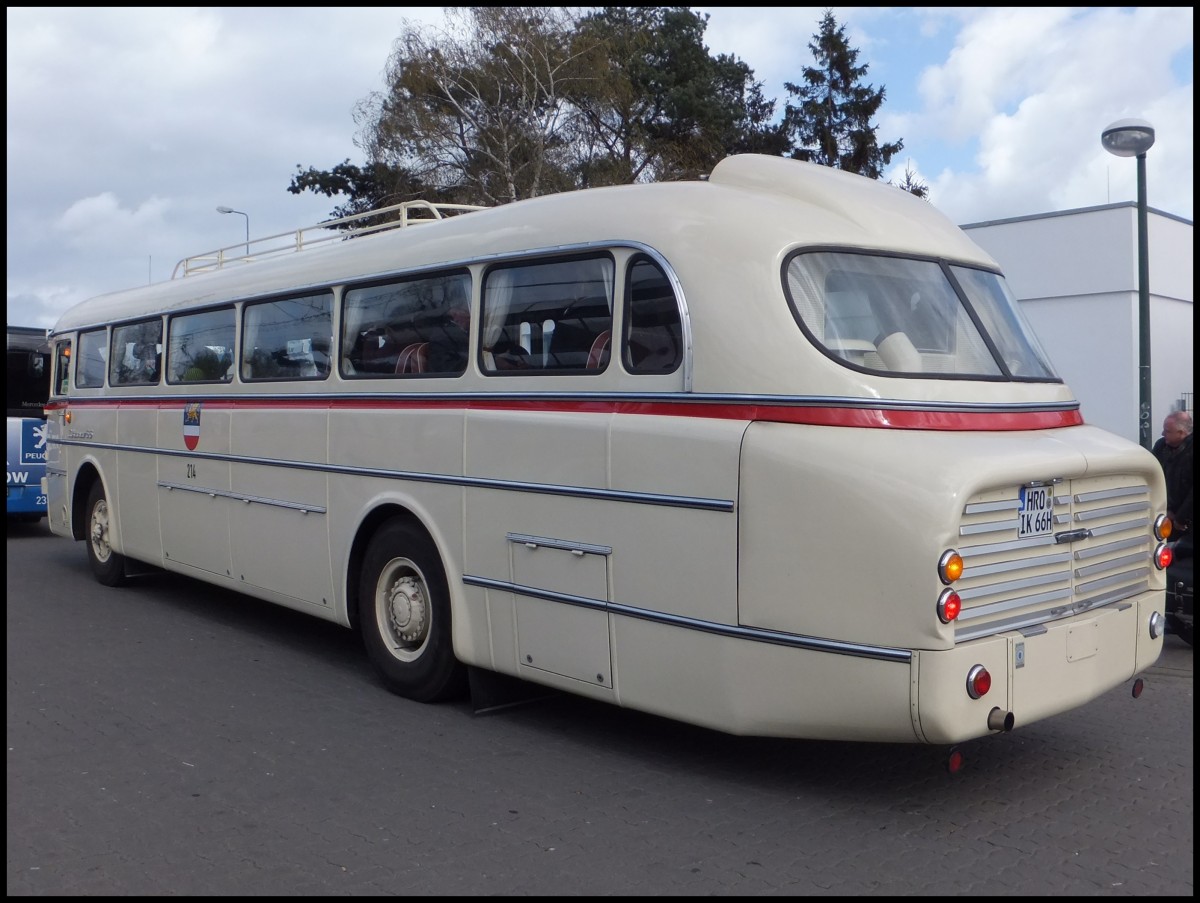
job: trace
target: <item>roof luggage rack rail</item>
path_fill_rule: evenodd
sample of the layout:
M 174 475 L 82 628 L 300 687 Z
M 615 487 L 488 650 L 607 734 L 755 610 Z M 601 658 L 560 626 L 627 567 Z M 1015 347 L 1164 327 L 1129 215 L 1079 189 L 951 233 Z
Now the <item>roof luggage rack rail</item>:
M 242 242 L 182 259 L 175 265 L 171 279 L 222 269 L 235 263 L 245 263 L 295 252 L 327 243 L 422 223 L 435 222 L 449 217 L 486 208 L 482 206 L 430 202 L 417 200 L 398 204 L 323 222 L 312 226 Z

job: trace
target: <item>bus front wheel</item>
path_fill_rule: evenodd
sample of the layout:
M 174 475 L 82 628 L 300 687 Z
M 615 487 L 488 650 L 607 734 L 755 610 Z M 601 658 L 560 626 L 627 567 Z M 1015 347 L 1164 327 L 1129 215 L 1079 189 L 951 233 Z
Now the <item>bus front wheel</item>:
M 124 582 L 126 577 L 125 557 L 112 549 L 110 538 L 111 524 L 111 511 L 101 482 L 98 479 L 91 489 L 87 504 L 87 534 L 86 539 L 89 560 L 95 577 L 103 586 L 118 586 Z
M 390 691 L 419 702 L 435 702 L 454 696 L 465 686 L 465 672 L 453 653 L 448 585 L 443 565 L 433 541 L 417 525 L 399 519 L 386 522 L 370 541 L 364 559 L 359 595 L 359 620 L 367 653 Z

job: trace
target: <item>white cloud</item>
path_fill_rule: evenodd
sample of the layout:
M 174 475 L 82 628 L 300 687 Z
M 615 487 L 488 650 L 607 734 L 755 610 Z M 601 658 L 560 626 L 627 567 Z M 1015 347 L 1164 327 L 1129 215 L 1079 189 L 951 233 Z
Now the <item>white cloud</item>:
M 286 191 L 297 165 L 327 169 L 348 158 L 359 163 L 354 105 L 383 87 L 383 73 L 404 19 L 440 26 L 442 7 L 55 8 L 11 7 L 7 9 L 8 313 L 10 323 L 50 325 L 63 308 L 92 295 L 167 277 L 178 258 L 241 241 L 245 222 L 215 213 L 217 204 L 248 212 L 252 235 L 276 234 L 326 218 L 336 200 Z M 886 85 L 887 99 L 879 117 L 881 141 L 905 140 L 890 177 L 898 180 L 909 163 L 931 189 L 934 204 L 961 223 L 1133 199 L 1135 165 L 1104 153 L 1098 134 L 1110 121 L 1131 116 L 1154 122 L 1159 140 L 1148 156 L 1150 204 L 1189 219 L 1192 214 L 1192 10 L 1188 8 L 974 8 L 833 7 L 874 84 Z M 753 67 L 768 96 L 786 102 L 785 81 L 798 82 L 825 7 L 712 7 L 706 41 L 714 52 L 733 53 Z

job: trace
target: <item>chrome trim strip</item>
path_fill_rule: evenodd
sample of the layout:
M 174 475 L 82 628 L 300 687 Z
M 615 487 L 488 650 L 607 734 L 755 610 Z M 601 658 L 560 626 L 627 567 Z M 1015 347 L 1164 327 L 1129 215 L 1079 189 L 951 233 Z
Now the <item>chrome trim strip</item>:
M 611 555 L 612 551 L 611 547 L 531 535 L 514 533 L 507 533 L 506 537 L 509 542 L 526 546 L 534 549 L 542 547 L 562 550 L 584 554 L 595 554 L 605 556 Z
M 1045 628 L 1035 629 L 1040 625 L 1085 613 L 1100 608 L 1112 605 L 1148 588 L 1148 586 L 1133 588 L 1128 592 L 1116 593 L 1052 610 L 971 626 L 963 630 L 955 632 L 955 644 L 1016 629 L 1027 636 L 1045 632 Z M 1117 610 L 1124 610 L 1128 605 L 1116 605 Z
M 1085 583 L 1077 584 L 1076 589 L 1077 593 L 1089 592 L 1140 578 L 1147 579 L 1150 572 L 1149 566 L 1125 572 Z
M 1076 578 L 1082 578 L 1123 568 L 1129 565 L 1135 565 L 1146 562 L 1144 553 L 1140 554 L 1128 555 L 1086 566 L 1077 568 L 1075 572 Z
M 966 603 L 988 598 L 1010 592 L 1038 587 L 1042 587 L 1061 582 L 1070 585 L 1070 569 L 1064 569 L 1047 574 L 994 584 L 989 584 L 985 586 L 973 589 L 960 589 L 959 594 L 964 604 L 964 615 Z M 1029 599 L 1025 604 L 1035 601 L 1034 597 L 1025 597 Z
M 850 656 L 905 663 L 910 663 L 913 651 L 828 640 L 774 631 L 723 624 L 659 612 L 587 597 L 576 596 L 473 575 L 463 575 L 463 584 L 603 611 L 607 613 L 731 638 Z
M 1052 534 L 1044 534 L 1037 536 L 963 548 L 959 550 L 960 554 L 966 561 L 973 557 L 999 552 L 1008 552 L 1045 545 L 1049 546 L 1056 545 Z
M 989 565 L 971 567 L 970 569 L 964 568 L 963 579 L 968 581 L 972 578 L 1018 570 L 1022 570 L 1052 564 L 1063 564 L 1071 561 L 1071 552 L 1067 550 L 1050 555 L 1040 556 L 1035 558 L 1010 560 Z
M 1019 505 L 1019 499 L 1008 499 L 998 501 L 983 503 L 974 503 L 964 506 L 963 511 L 963 515 L 968 515 L 991 512 L 1015 510 Z
M 1076 512 L 1074 516 L 1076 521 L 1082 522 L 1125 513 L 1147 511 L 1150 507 L 1148 502 L 1143 502 L 1107 507 L 1080 512 Z
M 981 524 L 969 525 L 962 525 L 959 530 L 960 536 L 970 536 L 1009 530 L 1015 531 L 1019 522 L 1018 518 L 1004 521 L 994 521 Z
M 1091 608 L 1130 598 L 1141 593 L 1148 592 L 1150 588 L 1148 579 L 1138 583 L 1113 591 L 1091 599 L 1083 600 L 1084 604 Z
M 1097 537 L 1119 532 L 1123 532 L 1130 529 L 1149 529 L 1151 520 L 1147 517 L 1137 520 L 1127 521 L 1090 528 L 1093 537 Z
M 370 392 L 258 393 L 224 392 L 217 394 L 196 394 L 196 386 L 181 387 L 181 392 L 128 395 L 75 395 L 53 400 L 57 406 L 100 404 L 113 405 L 125 402 L 172 402 L 182 405 L 191 402 L 274 402 L 285 398 L 288 403 L 354 401 L 377 403 L 383 401 L 403 402 L 440 401 L 461 403 L 464 408 L 470 408 L 472 402 L 562 401 L 567 402 L 623 402 L 701 405 L 706 404 L 899 410 L 928 411 L 943 413 L 1005 413 L 1074 411 L 1079 409 L 1079 402 L 1041 402 L 1007 403 L 920 401 L 898 399 L 834 396 L 669 392 L 504 391 L 500 392 Z
M 1111 498 L 1134 496 L 1148 496 L 1149 491 L 1147 486 L 1131 486 L 1076 494 L 1073 499 L 1077 503 L 1082 503 Z
M 1026 607 L 1030 605 L 1057 601 L 1070 598 L 1071 594 L 1070 586 L 1030 596 L 1024 596 L 999 602 L 991 603 L 963 610 L 956 621 L 963 622 L 971 621 L 997 613 Z
M 714 511 L 728 513 L 734 511 L 735 504 L 733 500 L 604 489 L 556 484 L 544 484 L 505 480 L 372 468 L 188 451 L 69 440 L 60 440 L 60 444 L 116 451 L 288 468 L 331 474 L 375 477 L 394 480 L 440 484 L 616 501 L 629 503 Z
M 1132 537 L 1080 550 L 1074 553 L 1076 560 L 1084 560 L 1098 556 L 1131 548 L 1148 549 L 1148 543 L 1146 537 Z
M 327 513 L 327 507 L 317 506 L 264 497 L 255 496 L 224 490 L 200 487 L 163 481 L 158 481 L 156 485 L 160 488 L 165 488 L 169 491 L 182 491 L 240 501 L 248 504 L 253 503 L 288 509 L 297 510 L 304 514 L 312 513 L 321 514 Z

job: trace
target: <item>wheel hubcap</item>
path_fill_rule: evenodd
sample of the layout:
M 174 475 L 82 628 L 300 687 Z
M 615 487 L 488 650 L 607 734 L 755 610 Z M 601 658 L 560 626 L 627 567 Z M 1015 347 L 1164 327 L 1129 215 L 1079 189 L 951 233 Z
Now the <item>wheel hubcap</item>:
M 428 622 L 428 610 L 426 598 L 420 583 L 415 577 L 405 576 L 395 582 L 390 589 L 388 595 L 388 616 L 394 633 L 405 643 L 415 643 L 420 641 L 426 633 Z
M 108 522 L 106 502 L 99 502 L 93 510 L 90 535 L 90 539 L 96 558 L 100 561 L 106 561 L 110 555 L 111 549 L 107 539 Z

